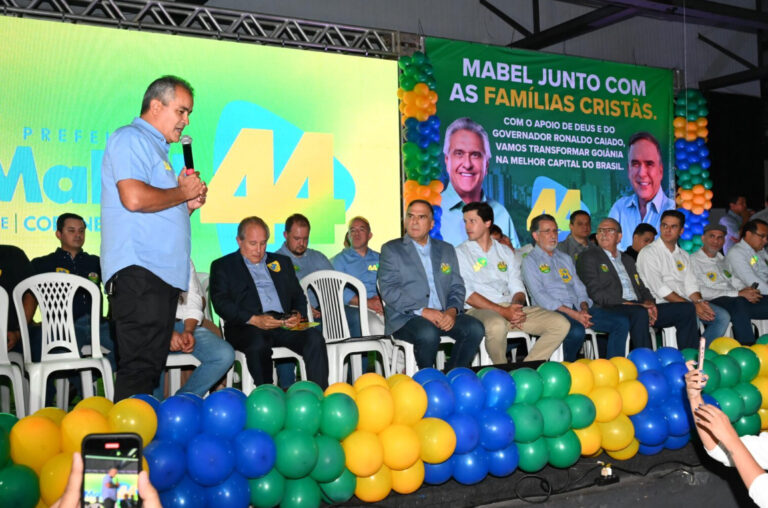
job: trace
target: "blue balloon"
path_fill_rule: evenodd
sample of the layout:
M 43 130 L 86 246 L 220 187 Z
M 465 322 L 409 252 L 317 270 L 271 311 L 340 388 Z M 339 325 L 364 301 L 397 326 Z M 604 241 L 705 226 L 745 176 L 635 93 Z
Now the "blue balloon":
M 703 169 L 708 169 L 710 166 L 711 168 L 711 162 L 709 158 L 705 158 L 701 160 L 700 164 Z
M 448 372 L 446 375 L 449 381 L 451 381 L 458 376 L 464 374 L 477 375 L 471 369 L 464 367 L 457 367 Z
M 247 399 L 247 395 L 245 394 L 240 390 L 233 387 L 226 387 L 219 391 L 230 392 L 238 396 L 243 402 L 244 404 Z
M 687 152 L 678 150 L 678 151 L 675 152 L 675 157 L 677 161 L 685 160 L 688 157 Z
M 193 437 L 199 433 L 201 422 L 201 407 L 191 398 L 175 395 L 162 402 L 157 412 L 157 417 L 158 423 L 156 435 L 156 439 L 166 441 L 171 441 L 186 445 Z
M 661 370 L 645 370 L 638 375 L 638 379 L 645 387 L 648 393 L 648 401 L 647 405 L 651 407 L 658 407 L 666 400 L 670 393 L 670 389 L 665 376 L 662 374 Z
M 699 147 L 705 146 L 706 140 L 705 142 L 704 138 L 699 137 L 693 142 L 691 143 L 695 143 L 696 146 Z
M 711 395 L 706 393 L 702 393 L 702 397 L 703 401 L 707 404 L 713 405 L 719 409 L 721 409 L 719 402 Z
M 690 441 L 690 433 L 687 433 L 681 436 L 669 436 L 663 445 L 665 449 L 676 450 L 682 448 Z
M 239 396 L 233 393 L 222 390 L 211 394 L 204 400 L 202 416 L 202 432 L 220 436 L 226 439 L 231 439 L 241 431 L 245 427 L 246 418 L 245 401 Z
M 453 390 L 455 398 L 455 411 L 473 414 L 478 414 L 485 404 L 485 390 L 479 378 L 472 372 L 468 374 L 463 374 L 456 376 L 451 379 L 451 386 Z
M 689 164 L 686 159 L 677 162 L 677 169 L 681 171 L 687 171 L 689 168 Z
M 675 145 L 675 150 L 679 151 L 680 150 L 684 150 L 686 147 L 686 143 L 685 139 L 681 138 L 680 138 L 675 141 L 674 147 Z
M 648 348 L 638 348 L 631 351 L 628 357 L 635 365 L 639 373 L 648 370 L 661 370 L 661 364 L 658 357 L 654 351 Z
M 428 404 L 424 417 L 433 417 L 445 419 L 454 412 L 455 404 L 455 399 L 453 391 L 450 385 L 447 381 L 440 379 L 433 379 L 424 383 L 423 388 L 427 394 Z
M 207 434 L 200 434 L 189 442 L 187 449 L 187 468 L 189 476 L 197 483 L 204 486 L 212 486 L 221 482 L 231 474 L 235 465 L 235 455 L 230 443 L 218 437 Z
M 489 451 L 496 451 L 507 447 L 514 441 L 515 433 L 515 427 L 514 422 L 510 416 L 502 409 L 488 408 L 482 411 L 479 416 L 480 428 L 480 443 L 482 447 Z M 512 377 L 507 374 L 507 377 Z
M 206 489 L 206 494 L 208 506 L 214 506 L 238 508 L 247 508 L 250 504 L 250 488 L 247 480 L 237 472 L 233 472 L 230 476 L 221 483 Z
M 685 362 L 684 358 L 682 354 L 678 349 L 669 347 L 660 347 L 656 352 L 662 367 L 666 367 L 668 365 L 672 363 L 679 362 Z
M 462 413 L 454 413 L 446 419 L 447 423 L 452 427 L 456 435 L 456 441 L 455 454 L 461 454 L 466 453 L 476 448 L 479 443 L 480 437 L 480 426 L 475 417 L 470 414 Z
M 406 138 L 408 142 L 410 142 L 417 143 L 420 138 L 420 134 L 417 130 L 413 129 L 407 129 L 406 132 Z
M 136 394 L 130 397 L 135 398 L 146 402 L 152 406 L 153 410 L 157 413 L 161 403 L 158 399 L 151 395 L 147 394 Z
M 235 457 L 235 466 L 237 471 L 244 477 L 249 479 L 262 477 L 270 471 L 274 465 L 276 457 L 276 446 L 271 436 L 267 433 L 261 430 L 255 429 L 247 429 L 238 433 L 233 442 Z
M 699 216 L 703 219 L 707 219 L 709 216 L 709 210 L 704 210 Z M 702 222 L 704 222 L 703 220 Z
M 432 368 L 426 368 L 420 370 L 413 375 L 413 380 L 417 382 L 423 386 L 425 383 L 434 379 L 440 379 L 447 382 L 448 380 L 446 376 L 440 371 L 436 369 Z
M 194 393 L 186 392 L 178 392 L 176 395 L 180 397 L 184 397 L 189 399 L 195 402 L 198 406 L 202 406 L 204 399 L 198 395 Z
M 670 399 L 661 406 L 661 412 L 665 415 L 667 422 L 669 436 L 681 436 L 689 433 L 691 426 L 692 420 L 690 420 L 688 411 L 686 410 L 686 406 L 691 407 L 685 404 L 679 399 Z
M 430 115 L 432 116 L 428 117 L 427 121 L 433 128 L 438 129 L 440 125 L 440 121 L 439 117 L 435 115 Z
M 419 122 L 415 117 L 408 117 L 405 121 L 404 123 L 406 128 L 415 130 L 418 126 Z
M 424 462 L 424 467 L 425 471 L 424 482 L 431 485 L 438 485 L 444 483 L 452 477 L 453 473 L 453 464 L 451 459 L 449 459 L 444 462 L 435 464 Z
M 703 232 L 704 227 L 702 223 L 693 224 L 691 228 L 693 235 L 702 235 L 704 231 Z
M 641 443 L 639 446 L 638 453 L 645 455 L 654 455 L 660 453 L 664 448 L 664 444 L 652 446 L 645 445 Z
M 486 393 L 485 407 L 494 408 L 504 411 L 515 402 L 516 388 L 515 382 L 510 374 L 500 369 L 493 368 L 487 371 L 481 381 Z
M 697 152 L 691 152 L 687 154 L 687 162 L 690 164 L 695 164 L 699 162 L 700 158 Z
M 517 467 L 519 462 L 519 453 L 517 448 L 517 444 L 513 443 L 505 448 L 492 452 L 487 452 L 488 466 L 488 470 L 490 474 L 499 477 L 503 477 L 512 474 Z
M 417 143 L 417 144 L 421 149 L 425 149 L 429 146 L 430 142 L 430 139 L 425 137 L 421 135 L 420 134 Z
M 698 153 L 701 158 L 707 158 L 710 153 L 709 149 L 705 146 L 703 146 L 699 149 Z
M 685 228 L 681 234 L 680 238 L 683 240 L 691 240 L 693 237 L 693 233 L 690 228 Z
M 655 446 L 662 445 L 668 436 L 668 425 L 664 414 L 660 409 L 656 408 L 647 407 L 638 414 L 629 416 L 633 424 L 635 431 L 635 437 L 641 443 L 647 446 Z
M 204 487 L 196 483 L 188 476 L 184 476 L 182 480 L 173 488 L 164 492 L 159 495 L 162 506 L 171 508 L 176 507 L 200 507 L 205 506 L 207 501 L 206 496 L 206 491 Z
M 667 365 L 663 368 L 663 373 L 667 381 L 670 390 L 670 394 L 677 396 L 677 398 L 683 398 L 685 391 L 685 381 L 684 376 L 688 371 L 686 366 L 681 360 Z
M 695 141 L 690 141 L 692 142 L 688 142 L 686 146 L 686 151 L 689 152 L 693 152 L 698 150 L 698 147 Z
M 434 205 L 436 206 L 433 206 L 433 217 L 435 221 L 436 221 L 439 225 L 442 214 L 442 207 L 438 205 Z
M 484 479 L 488 473 L 488 463 L 487 452 L 480 447 L 469 452 L 461 454 L 454 454 L 451 459 L 453 463 L 453 476 L 455 480 L 464 485 L 470 485 L 478 483 Z
M 144 448 L 144 455 L 149 466 L 149 472 L 150 480 L 154 487 L 160 492 L 171 489 L 177 485 L 183 478 L 186 470 L 185 466 L 186 460 L 184 449 L 179 443 L 161 441 L 156 439 Z

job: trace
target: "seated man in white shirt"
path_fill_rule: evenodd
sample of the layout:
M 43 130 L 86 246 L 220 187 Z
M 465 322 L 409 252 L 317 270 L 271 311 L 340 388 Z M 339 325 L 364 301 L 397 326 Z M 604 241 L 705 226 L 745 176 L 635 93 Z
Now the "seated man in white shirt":
M 765 250 L 768 236 L 768 223 L 758 219 L 753 219 L 744 224 L 741 233 L 741 240 L 730 248 L 725 256 L 726 263 L 730 272 L 748 286 L 755 284 L 761 294 L 768 295 L 768 254 Z
M 485 346 L 494 364 L 507 363 L 507 333 L 511 330 L 519 330 L 540 337 L 524 360 L 528 361 L 547 360 L 563 341 L 570 328 L 569 322 L 560 314 L 537 307 L 526 305 L 525 290 L 514 254 L 510 249 L 491 238 L 490 229 L 493 222 L 493 209 L 485 202 L 472 202 L 463 207 L 465 227 L 468 238 L 456 248 L 461 273 L 466 287 L 466 313 L 482 322 L 485 328 Z
M 689 254 L 677 245 L 685 223 L 685 216 L 677 210 L 665 210 L 661 216 L 659 237 L 640 251 L 637 262 L 638 273 L 658 303 L 691 301 L 695 304 L 697 317 L 705 324 L 704 336 L 708 345 L 716 338 L 722 337 L 725 333 L 731 318 L 728 312 L 723 308 L 710 303 L 703 298 L 691 262 Z M 687 347 L 696 348 L 696 343 L 691 344 L 678 341 L 678 347 L 682 349 Z

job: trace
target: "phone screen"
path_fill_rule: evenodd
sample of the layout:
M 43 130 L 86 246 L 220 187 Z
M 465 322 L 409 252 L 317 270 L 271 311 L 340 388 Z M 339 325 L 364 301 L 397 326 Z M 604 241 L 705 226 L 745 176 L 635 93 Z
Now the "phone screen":
M 82 492 L 82 508 L 106 508 L 119 507 L 132 508 L 141 506 L 138 490 L 138 474 L 141 470 L 142 440 L 137 434 L 124 433 L 126 434 L 90 434 L 83 439 L 82 454 L 84 462 L 84 472 Z

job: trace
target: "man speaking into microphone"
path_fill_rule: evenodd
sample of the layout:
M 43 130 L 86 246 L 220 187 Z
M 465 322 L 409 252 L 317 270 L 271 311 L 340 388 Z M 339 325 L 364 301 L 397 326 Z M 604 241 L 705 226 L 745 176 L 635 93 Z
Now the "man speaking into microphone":
M 115 326 L 118 364 L 115 391 L 115 402 L 139 393 L 151 393 L 157 385 L 169 351 L 179 293 L 188 289 L 190 249 L 190 214 L 205 203 L 207 187 L 193 168 L 187 167 L 176 176 L 169 162 L 170 143 L 179 142 L 183 129 L 188 125 L 193 106 L 193 89 L 185 80 L 172 76 L 163 76 L 150 84 L 143 97 L 140 115 L 129 125 L 119 128 L 109 137 L 103 158 L 101 180 L 102 189 L 101 206 L 102 235 L 101 252 L 102 272 Z

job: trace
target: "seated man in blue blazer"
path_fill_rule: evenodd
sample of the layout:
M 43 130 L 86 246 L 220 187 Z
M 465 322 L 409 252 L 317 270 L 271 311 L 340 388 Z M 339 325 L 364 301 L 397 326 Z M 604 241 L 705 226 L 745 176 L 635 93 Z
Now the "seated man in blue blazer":
M 380 264 L 378 277 L 381 297 L 385 304 L 385 333 L 414 344 L 415 359 L 420 370 L 434 365 L 441 336 L 449 336 L 456 341 L 446 367 L 469 366 L 477 351 L 484 334 L 484 327 L 480 321 L 461 312 L 464 307 L 465 287 L 459 272 L 459 265 L 454 247 L 443 241 L 430 238 L 429 233 L 434 224 L 432 205 L 423 200 L 414 200 L 408 206 L 404 223 L 406 234 L 403 238 L 392 240 L 383 245 L 380 256 Z
M 312 328 L 299 331 L 288 330 L 306 318 L 307 302 L 289 258 L 280 254 L 266 253 L 266 247 L 270 233 L 268 226 L 260 217 L 244 218 L 238 226 L 237 242 L 240 249 L 214 261 L 211 265 L 210 285 L 211 301 L 217 314 L 225 320 L 225 337 L 236 349 L 245 353 L 249 370 L 256 384 L 272 383 L 271 347 L 286 347 L 304 357 L 308 378 L 324 388 L 328 386 L 328 361 L 324 338 L 319 330 Z

